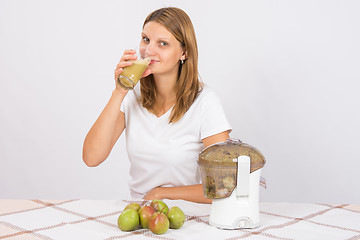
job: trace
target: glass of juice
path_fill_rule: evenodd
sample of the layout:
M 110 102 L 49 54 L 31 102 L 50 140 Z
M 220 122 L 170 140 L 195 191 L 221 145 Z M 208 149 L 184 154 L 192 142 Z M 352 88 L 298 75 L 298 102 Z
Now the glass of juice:
M 122 73 L 118 76 L 117 81 L 118 84 L 123 88 L 127 90 L 132 90 L 141 78 L 144 72 L 148 66 L 151 60 L 151 58 L 145 56 L 146 48 L 140 47 L 139 47 L 135 49 L 137 58 L 136 60 L 132 61 L 132 65 L 128 66 L 124 68 Z

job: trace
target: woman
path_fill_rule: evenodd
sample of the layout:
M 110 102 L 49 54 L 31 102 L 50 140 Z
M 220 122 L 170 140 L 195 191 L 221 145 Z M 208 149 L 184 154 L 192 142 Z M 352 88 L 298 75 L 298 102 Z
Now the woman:
M 198 52 L 194 29 L 190 19 L 183 10 L 171 7 L 157 10 L 151 13 L 144 22 L 140 46 L 146 46 L 151 55 L 152 61 L 144 73 L 143 77 L 133 91 L 124 90 L 117 84 L 108 103 L 90 130 L 84 141 L 83 154 L 83 160 L 89 166 L 96 166 L 102 163 L 108 156 L 119 137 L 125 128 L 128 154 L 130 161 L 130 180 L 129 184 L 131 197 L 135 199 L 143 198 L 148 200 L 155 199 L 180 199 L 202 203 L 210 203 L 211 200 L 204 198 L 197 162 L 197 157 L 201 149 L 215 143 L 225 141 L 229 136 L 231 128 L 225 116 L 220 103 L 215 93 L 203 85 L 198 79 Z M 122 72 L 123 68 L 132 64 L 130 60 L 136 59 L 134 50 L 126 50 L 115 70 L 115 79 Z

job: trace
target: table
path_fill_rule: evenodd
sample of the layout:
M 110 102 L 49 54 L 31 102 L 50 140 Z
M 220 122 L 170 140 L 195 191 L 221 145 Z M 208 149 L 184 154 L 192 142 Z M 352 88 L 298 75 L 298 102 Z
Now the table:
M 211 204 L 200 204 L 177 200 L 164 200 L 169 207 L 178 206 L 186 213 L 186 221 L 181 229 L 169 229 L 164 235 L 156 235 L 145 228 L 130 232 L 122 232 L 117 226 L 117 219 L 125 206 L 131 202 L 145 203 L 145 201 L 109 200 L 24 200 L 0 199 L 0 239 L 20 239 L 33 240 L 56 239 L 84 239 L 88 240 L 97 239 L 162 239 L 166 240 L 175 239 L 267 239 L 338 239 L 360 239 L 360 205 L 340 204 L 288 203 L 284 202 L 272 203 L 260 203 L 260 213 L 261 225 L 255 229 L 224 230 L 208 225 L 209 215 Z

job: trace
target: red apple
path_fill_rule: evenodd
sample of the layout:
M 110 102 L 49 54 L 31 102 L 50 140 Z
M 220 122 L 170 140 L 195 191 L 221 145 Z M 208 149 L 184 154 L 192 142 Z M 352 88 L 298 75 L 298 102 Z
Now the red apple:
M 151 205 L 150 203 L 151 208 L 152 206 L 156 212 L 161 212 L 165 214 L 167 214 L 167 213 L 169 209 L 167 205 L 161 200 L 152 200 Z
M 138 212 L 139 214 L 141 227 L 145 229 L 148 228 L 148 224 L 151 217 L 156 211 L 150 206 L 144 206 L 140 208 Z
M 170 225 L 169 221 L 167 217 L 164 213 L 160 212 L 155 212 L 151 217 L 151 218 L 148 224 L 150 231 L 154 233 L 155 234 L 159 234 L 157 235 L 163 234 L 169 229 L 169 225 Z
M 133 210 L 138 211 L 140 209 L 140 205 L 137 203 L 129 203 L 124 209 L 124 210 L 129 209 L 135 209 Z

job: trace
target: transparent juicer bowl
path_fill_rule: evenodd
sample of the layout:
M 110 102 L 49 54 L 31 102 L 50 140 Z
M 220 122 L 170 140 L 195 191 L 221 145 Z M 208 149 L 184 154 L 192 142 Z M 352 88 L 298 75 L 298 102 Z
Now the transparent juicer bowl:
M 238 140 L 229 139 L 228 141 L 214 144 L 204 149 L 199 155 L 198 164 L 199 164 L 204 194 L 205 198 L 213 199 L 229 197 L 235 188 L 237 181 L 237 157 L 245 155 L 250 157 L 250 173 L 251 173 L 263 167 L 265 163 L 265 159 L 261 153 L 255 148 Z

